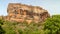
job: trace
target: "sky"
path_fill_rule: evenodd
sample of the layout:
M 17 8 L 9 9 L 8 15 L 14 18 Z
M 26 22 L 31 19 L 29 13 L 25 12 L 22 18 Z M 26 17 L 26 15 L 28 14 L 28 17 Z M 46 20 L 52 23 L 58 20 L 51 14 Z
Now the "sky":
M 7 12 L 7 8 L 9 3 L 20 3 L 28 5 L 39 6 L 48 11 L 50 15 L 59 14 L 60 14 L 60 0 L 0 0 L 0 15 L 4 15 L 4 16 L 8 15 Z

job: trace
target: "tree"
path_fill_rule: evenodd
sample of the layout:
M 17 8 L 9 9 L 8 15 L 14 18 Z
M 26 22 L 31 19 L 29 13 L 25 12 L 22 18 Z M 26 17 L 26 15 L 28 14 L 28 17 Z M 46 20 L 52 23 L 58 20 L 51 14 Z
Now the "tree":
M 45 22 L 44 24 L 44 28 L 45 34 L 60 34 L 60 15 L 53 15 L 52 18 L 48 18 Z
M 0 20 L 0 34 L 5 34 L 5 32 L 2 27 L 4 21 L 1 19 Z

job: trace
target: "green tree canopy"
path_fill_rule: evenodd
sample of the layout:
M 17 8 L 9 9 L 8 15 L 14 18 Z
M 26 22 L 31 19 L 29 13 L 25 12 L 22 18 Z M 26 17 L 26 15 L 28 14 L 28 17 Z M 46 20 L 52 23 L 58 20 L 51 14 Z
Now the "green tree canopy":
M 53 15 L 52 17 L 47 19 L 45 22 L 44 26 L 45 34 L 60 34 L 60 15 Z

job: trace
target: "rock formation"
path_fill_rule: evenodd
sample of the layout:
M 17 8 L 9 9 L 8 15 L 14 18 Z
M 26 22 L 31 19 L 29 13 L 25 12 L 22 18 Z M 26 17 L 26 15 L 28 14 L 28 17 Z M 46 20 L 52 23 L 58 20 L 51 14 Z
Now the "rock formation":
M 29 22 L 29 23 L 33 21 L 36 22 L 42 22 L 47 18 L 50 16 L 47 10 L 44 9 L 40 7 L 36 6 L 33 6 L 29 5 L 31 6 L 27 5 L 18 3 L 9 3 L 7 10 L 8 15 L 7 16 L 7 20 L 12 21 L 22 22 L 25 21 Z

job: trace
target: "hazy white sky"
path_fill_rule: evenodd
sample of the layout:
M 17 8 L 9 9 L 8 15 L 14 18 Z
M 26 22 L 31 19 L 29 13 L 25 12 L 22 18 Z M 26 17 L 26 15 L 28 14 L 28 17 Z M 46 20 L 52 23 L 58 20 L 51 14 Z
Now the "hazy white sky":
M 51 15 L 56 14 L 60 14 L 60 0 L 0 0 L 0 15 L 7 15 L 7 7 L 9 3 L 19 3 L 26 4 L 30 5 L 43 7 L 44 9 L 48 10 L 48 11 Z

